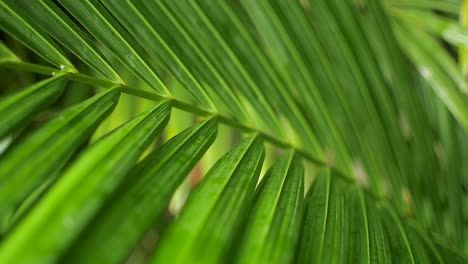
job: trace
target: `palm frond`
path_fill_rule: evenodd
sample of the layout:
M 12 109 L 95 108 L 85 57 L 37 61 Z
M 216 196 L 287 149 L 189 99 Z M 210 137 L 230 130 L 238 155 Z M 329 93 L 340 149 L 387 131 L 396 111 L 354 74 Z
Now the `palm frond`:
M 0 263 L 30 263 L 83 262 L 84 255 L 89 263 L 122 263 L 151 228 L 158 226 L 158 244 L 153 243 L 143 259 L 152 263 L 289 263 L 330 262 L 389 263 L 467 263 L 468 235 L 465 185 L 468 168 L 463 162 L 468 156 L 468 98 L 464 52 L 468 43 L 466 25 L 455 20 L 463 8 L 455 1 L 416 0 L 342 1 L 317 0 L 261 1 L 74 0 L 5 0 L 0 3 L 0 28 L 7 34 L 0 43 L 0 66 L 6 72 L 32 72 L 37 79 L 27 88 L 0 100 L 0 146 L 0 183 Z M 181 212 L 165 227 L 161 219 L 179 185 L 201 171 L 208 172 L 190 192 Z M 106 89 L 75 106 L 60 104 L 64 95 L 73 96 L 74 84 Z M 24 45 L 35 54 L 33 61 L 15 46 Z M 53 111 L 49 122 L 38 120 L 39 112 Z M 170 113 L 182 110 L 188 113 L 187 118 L 175 114 L 169 122 Z M 117 105 L 121 92 L 126 94 Z

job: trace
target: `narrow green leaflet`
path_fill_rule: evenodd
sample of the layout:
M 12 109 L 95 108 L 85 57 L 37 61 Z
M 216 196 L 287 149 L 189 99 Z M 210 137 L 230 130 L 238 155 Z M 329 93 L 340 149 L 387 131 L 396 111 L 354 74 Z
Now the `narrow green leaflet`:
M 468 45 L 464 45 L 460 47 L 459 46 L 458 52 L 459 50 L 459 55 L 458 60 L 460 68 L 465 79 L 468 75 L 468 62 L 467 64 L 468 55 L 467 51 Z M 459 10 L 459 21 L 460 27 L 462 27 L 466 28 L 468 25 L 468 1 L 463 1 Z
M 388 241 L 388 237 L 385 231 L 384 226 L 380 219 L 379 212 L 377 206 L 376 206 L 374 197 L 370 197 L 369 195 L 365 195 L 364 199 L 365 201 L 365 205 L 368 229 L 370 257 L 370 263 L 392 263 L 392 253 L 390 249 L 390 242 Z
M 455 1 L 449 1 L 427 0 L 387 0 L 383 2 L 388 2 L 392 6 L 406 8 L 433 10 L 446 12 L 457 16 L 460 9 L 460 5 Z
M 151 226 L 167 205 L 174 192 L 215 139 L 217 128 L 217 120 L 211 119 L 199 125 L 187 129 L 173 138 L 148 156 L 131 171 L 122 187 L 115 192 L 110 201 L 94 218 L 88 227 L 64 257 L 64 262 L 71 263 L 82 263 L 82 256 L 86 256 L 87 263 L 121 263 L 141 237 Z
M 286 263 L 467 263 L 468 243 L 468 194 L 466 187 L 468 168 L 468 85 L 468 0 L 146 0 L 0 0 L 0 71 L 9 90 L 42 74 L 38 82 L 0 100 L 0 264 L 96 263 L 149 262 L 155 264 Z M 24 133 L 55 105 L 77 105 L 58 113 L 32 132 Z M 155 148 L 148 148 L 169 120 L 172 107 L 178 112 Z M 86 84 L 109 89 L 89 99 L 92 90 Z M 165 217 L 165 208 L 181 210 L 180 215 Z M 265 178 L 258 184 L 259 173 L 268 168 Z M 201 180 L 192 180 L 202 172 L 208 174 Z M 304 199 L 304 187 L 314 180 Z M 195 118 L 208 117 L 192 127 Z M 218 131 L 218 125 L 229 127 L 227 132 Z M 74 89 L 63 91 L 70 81 Z M 185 180 L 195 166 L 196 173 Z M 201 158 L 210 147 L 209 157 Z M 263 139 L 270 143 L 265 151 Z M 243 139 L 243 132 L 253 134 Z
M 442 68 L 441 73 L 445 74 L 447 79 L 451 79 L 456 84 L 454 88 L 455 91 L 460 91 L 460 100 L 466 99 L 468 95 L 468 84 L 458 68 L 454 59 L 450 53 L 440 44 L 436 38 L 434 38 L 425 32 L 416 31 L 412 26 L 404 26 L 407 30 L 406 34 L 413 34 L 412 37 L 417 36 L 415 43 L 414 41 L 415 47 L 409 45 L 404 49 L 408 49 L 407 53 L 410 58 L 414 60 L 415 65 L 424 67 L 424 61 L 433 60 L 435 64 Z M 426 54 L 427 58 L 425 59 L 418 59 L 422 56 L 411 51 L 417 47 L 421 54 Z M 433 21 L 437 19 L 430 18 L 426 18 Z M 460 33 L 460 35 L 467 34 L 468 32 Z M 423 77 L 427 78 L 429 76 L 423 74 Z M 468 43 L 468 38 L 465 42 Z M 400 27 L 397 31 L 402 29 Z M 426 64 L 432 64 L 426 62 Z M 431 65 L 426 67 L 432 67 Z
M 350 171 L 351 163 L 350 156 L 354 158 L 361 157 L 370 165 L 366 168 L 370 176 L 370 185 L 377 185 L 379 179 L 373 179 L 382 173 L 373 173 L 376 166 L 371 161 L 377 160 L 370 154 L 366 140 L 376 137 L 369 132 L 376 133 L 371 129 L 371 118 L 361 114 L 370 111 L 363 102 L 363 96 L 357 95 L 357 91 L 362 91 L 362 78 L 360 78 L 360 88 L 355 80 L 358 75 L 349 73 L 359 71 L 359 64 L 354 62 L 354 58 L 345 44 L 346 40 L 337 30 L 338 26 L 328 11 L 327 17 L 318 7 L 318 1 L 314 1 L 314 8 L 303 10 L 298 2 L 290 3 L 282 1 L 242 1 L 243 5 L 258 28 L 259 33 L 265 36 L 265 43 L 272 51 L 269 57 L 285 80 L 294 84 L 289 89 L 298 93 L 296 104 L 303 103 L 303 112 L 308 113 L 309 125 L 322 134 L 317 132 L 318 139 L 324 146 L 325 155 L 330 163 L 336 163 L 342 171 Z M 309 17 L 305 15 L 306 11 L 310 11 Z M 336 61 L 344 62 L 336 65 Z M 314 30 L 315 26 L 321 30 Z M 318 63 L 322 67 L 315 67 Z M 338 36 L 342 39 L 337 41 Z
M 240 247 L 238 253 L 234 254 L 236 258 L 235 263 L 263 263 L 267 264 L 282 263 L 293 263 L 296 245 L 298 241 L 302 215 L 302 207 L 304 184 L 304 177 L 302 161 L 298 155 L 294 153 L 289 153 L 278 160 L 263 179 L 257 190 L 257 198 L 251 212 L 242 238 L 239 243 Z
M 466 131 L 468 131 L 468 86 L 458 70 L 455 63 L 443 49 L 429 36 L 426 33 L 417 31 L 411 28 L 402 26 L 401 24 L 396 24 L 395 26 L 400 42 L 405 42 L 404 49 L 414 64 L 418 66 L 421 74 L 430 85 L 438 96 Z
M 81 22 L 92 35 L 106 46 L 125 66 L 137 76 L 143 80 L 156 91 L 162 95 L 170 96 L 170 93 L 152 68 L 147 55 L 139 44 L 129 35 L 103 6 L 96 1 L 92 0 L 79 1 L 69 0 L 58 0 L 62 5 Z
M 243 49 L 245 54 L 259 49 L 256 53 L 262 63 L 261 54 L 267 57 L 269 61 L 255 70 L 261 73 L 264 68 L 274 81 L 274 85 L 264 84 L 272 90 L 268 96 L 288 119 L 303 145 L 311 145 L 321 143 L 323 149 L 332 149 L 336 156 L 336 166 L 347 174 L 351 174 L 350 158 L 328 110 L 326 108 L 320 93 L 320 87 L 329 87 L 330 84 L 318 83 L 310 70 L 319 68 L 311 66 L 318 63 L 322 64 L 320 76 L 326 76 L 327 67 L 316 59 L 307 56 L 314 53 L 314 44 L 310 33 L 311 27 L 307 23 L 304 15 L 297 2 L 271 1 L 267 3 L 272 7 L 267 7 L 258 1 L 245 1 L 243 4 L 251 17 L 259 32 L 263 37 L 267 49 L 257 45 L 250 44 L 250 49 Z M 279 9 L 286 14 L 283 18 L 282 14 L 271 12 L 274 5 L 283 5 Z M 245 64 L 255 64 L 251 54 L 246 59 Z M 247 43 L 252 43 L 247 34 L 244 33 Z M 298 46 L 302 43 L 307 43 L 307 49 Z M 299 32 L 298 36 L 294 36 L 295 29 Z M 306 50 L 309 54 L 299 53 Z M 318 159 L 324 159 L 320 153 Z M 332 76 L 324 78 L 330 80 Z M 299 14 L 295 11 L 299 10 Z
M 159 103 L 151 100 L 144 99 L 140 97 L 129 95 L 124 93 L 123 89 L 121 89 L 122 94 L 117 105 L 110 116 L 104 121 L 100 125 L 91 138 L 91 142 L 95 142 L 122 124 L 133 118 L 139 114 L 152 108 Z M 173 116 L 171 113 L 171 119 Z
M 216 109 L 232 116 L 240 120 L 244 120 L 246 116 L 244 109 L 234 94 L 229 88 L 219 72 L 196 45 L 192 40 L 187 38 L 188 32 L 175 21 L 173 16 L 168 12 L 161 1 L 120 1 L 104 0 L 103 3 L 147 51 L 158 59 L 183 85 L 184 89 L 207 109 L 212 103 Z
M 29 16 L 40 27 L 47 32 L 91 67 L 108 79 L 115 82 L 121 82 L 120 78 L 117 74 L 108 64 L 102 53 L 98 50 L 92 42 L 71 19 L 50 0 L 42 0 L 34 1 L 22 0 L 18 1 L 10 0 L 3 1 L 13 10 L 18 13 Z
M 176 220 L 163 237 L 159 247 L 156 251 L 151 263 L 178 263 L 182 264 L 189 263 L 224 263 L 232 252 L 230 248 L 239 232 L 241 221 L 247 214 L 264 158 L 264 152 L 262 139 L 258 137 L 253 137 L 244 141 L 231 151 L 222 157 L 210 170 L 189 197 L 187 203 Z
M 281 75 L 289 72 L 284 70 L 275 70 L 265 53 L 264 49 L 261 45 L 248 30 L 238 16 L 238 12 L 234 11 L 225 1 L 200 1 L 199 3 L 204 11 L 211 17 L 216 18 L 217 23 L 213 23 L 223 35 L 227 43 L 235 53 L 248 73 L 256 72 L 250 76 L 258 87 L 263 87 L 260 90 L 265 98 L 276 110 L 281 112 L 294 131 L 294 139 L 292 134 L 287 136 L 292 138 L 288 139 L 293 145 L 304 146 L 318 145 L 315 132 L 311 124 L 307 122 L 308 117 L 305 113 L 296 102 L 294 97 L 295 89 L 289 89 L 292 87 L 296 87 L 303 97 L 310 98 L 310 92 L 303 93 L 304 89 L 300 89 L 309 83 L 303 82 L 292 83 L 283 79 Z M 271 32 L 271 30 L 262 25 L 261 33 L 263 34 Z M 235 26 L 226 34 L 222 31 L 226 27 L 232 27 L 231 24 Z M 326 135 L 333 134 L 335 131 L 328 129 Z M 298 72 L 295 68 L 289 67 L 290 72 Z M 299 71 L 304 70 L 306 67 L 298 67 Z M 317 107 L 315 102 L 310 104 L 313 107 Z M 316 158 L 322 160 L 320 153 Z M 325 119 L 323 112 L 319 113 Z M 268 39 L 264 42 L 272 42 Z M 308 147 L 308 152 L 312 152 Z M 314 114 L 319 111 L 313 111 Z M 267 26 L 274 26 L 270 24 Z
M 372 146 L 372 152 L 379 151 L 383 159 L 384 172 L 382 173 L 391 184 L 393 193 L 400 194 L 403 184 L 403 180 L 411 175 L 412 169 L 407 161 L 411 158 L 407 143 L 399 125 L 394 125 L 400 122 L 399 110 L 394 103 L 393 90 L 393 86 L 387 85 L 383 69 L 380 66 L 379 58 L 374 51 L 366 32 L 369 27 L 368 23 L 360 21 L 360 14 L 358 6 L 353 0 L 347 0 L 342 3 L 327 1 L 330 9 L 339 23 L 342 29 L 351 49 L 355 55 L 357 64 L 359 65 L 372 101 L 381 124 L 374 127 L 371 132 L 382 135 L 378 142 L 378 146 Z M 386 33 L 382 32 L 378 32 L 377 37 L 382 38 Z M 376 14 L 373 16 L 382 16 L 385 14 Z
M 407 163 L 406 168 L 402 173 L 402 181 L 410 191 L 413 199 L 414 213 L 416 218 L 422 218 L 424 213 L 421 205 L 422 201 L 428 198 L 432 200 L 431 206 L 433 211 L 438 211 L 440 207 L 438 201 L 439 197 L 432 194 L 437 193 L 438 184 L 428 184 L 426 189 L 422 190 L 420 183 L 427 182 L 427 176 L 433 173 L 438 163 L 437 158 L 433 151 L 433 143 L 435 139 L 434 133 L 431 133 L 430 124 L 425 116 L 424 107 L 425 99 L 420 93 L 420 89 L 415 89 L 414 78 L 413 65 L 408 63 L 396 39 L 391 23 L 392 18 L 390 13 L 384 9 L 384 7 L 380 1 L 367 2 L 366 6 L 372 15 L 367 12 L 360 12 L 358 7 L 355 11 L 361 13 L 360 18 L 364 21 L 360 22 L 367 25 L 366 37 L 370 38 L 370 42 L 381 67 L 394 93 L 393 93 L 399 114 L 400 127 L 407 142 L 410 142 L 410 154 L 399 160 Z M 402 203 L 406 208 L 403 210 L 411 210 L 406 203 Z M 425 155 L 416 155 L 416 153 L 425 153 Z M 441 218 L 434 218 L 435 222 Z M 405 191 L 401 190 L 398 192 L 402 193 Z M 438 180 L 442 177 L 436 177 Z
M 350 186 L 345 210 L 349 210 L 349 219 L 345 221 L 344 225 L 347 230 L 348 237 L 343 240 L 345 263 L 392 263 L 392 258 L 389 245 L 385 231 L 382 226 L 374 200 L 367 196 L 360 186 Z
M 343 221 L 346 217 L 344 204 L 345 200 L 344 189 L 340 180 L 333 180 L 329 170 L 325 168 L 316 178 L 306 197 L 306 206 L 303 223 L 303 229 L 297 259 L 297 263 L 337 263 L 341 258 L 343 248 L 349 245 L 342 245 L 344 238 L 347 234 L 344 233 L 344 225 Z
M 439 139 L 443 145 L 443 151 L 445 160 L 441 172 L 442 173 L 448 176 L 443 178 L 443 183 L 448 203 L 448 211 L 449 218 L 444 220 L 448 220 L 450 226 L 444 230 L 447 238 L 449 240 L 460 248 L 463 248 L 463 241 L 467 239 L 461 231 L 468 229 L 466 222 L 466 218 L 463 214 L 463 190 L 459 184 L 464 182 L 463 176 L 462 165 L 466 159 L 462 154 L 463 146 L 457 140 L 456 129 L 462 129 L 451 114 L 448 109 L 444 106 L 442 102 L 438 101 L 437 106 L 438 129 Z M 464 137 L 465 142 L 468 138 L 468 133 L 466 131 Z M 446 210 L 446 207 L 440 210 Z
M 0 40 L 0 68 L 11 68 L 33 72 L 51 76 L 55 76 L 58 72 L 57 69 L 47 66 L 40 65 L 32 63 L 24 62 L 15 54 Z
M 297 259 L 298 263 L 393 263 L 387 237 L 379 218 L 374 202 L 360 187 L 346 183 L 336 175 L 331 176 L 329 170 L 318 175 L 306 198 L 307 207 L 304 217 L 302 236 Z
M 62 93 L 68 81 L 67 77 L 63 75 L 51 78 L 42 81 L 16 94 L 6 98 L 0 101 L 0 119 L 2 123 L 0 127 L 0 139 L 2 139 L 10 133 L 27 124 L 39 111 L 44 109 L 55 101 Z
M 436 239 L 435 244 L 437 248 L 437 249 L 440 253 L 445 263 L 450 264 L 464 264 L 468 263 L 468 259 L 464 254 L 463 252 L 459 252 L 459 251 L 451 247 L 447 246 L 447 242 L 437 241 Z
M 3 41 L 0 41 L 0 64 L 4 62 L 5 61 L 19 61 L 20 59 L 5 45 Z
M 392 261 L 395 263 L 427 263 L 425 262 L 418 262 L 417 255 L 414 254 L 407 234 L 405 228 L 403 224 L 398 216 L 388 204 L 384 204 L 379 207 L 379 215 L 382 222 L 389 241 L 390 247 L 392 254 Z
M 405 228 L 408 235 L 408 238 L 410 242 L 414 252 L 418 252 L 417 254 L 423 258 L 428 260 L 426 263 L 445 263 L 441 256 L 439 251 L 434 243 L 431 238 L 426 235 L 424 231 L 420 230 L 420 228 L 414 225 L 406 224 Z M 451 261 L 447 263 L 452 263 Z
M 4 61 L 0 61 L 0 66 L 7 68 L 15 69 L 23 71 L 29 71 L 27 72 L 37 73 L 45 75 L 54 76 L 59 72 L 57 69 L 47 66 L 40 65 L 32 63 L 24 62 L 24 61 L 2 60 Z
M 11 232 L 21 220 L 40 200 L 47 191 L 54 183 L 55 179 L 50 177 L 47 179 L 26 197 L 17 208 L 17 209 L 4 220 L 3 224 L 0 228 L 0 235 L 7 236 L 9 232 Z
M 362 33 L 362 29 L 355 19 L 356 12 L 352 12 L 353 1 L 349 0 L 339 2 L 320 0 L 317 3 L 317 11 L 313 15 L 319 16 L 324 27 L 321 31 L 322 35 L 328 37 L 327 45 L 336 45 L 336 52 L 341 53 L 343 57 L 345 67 L 339 70 L 343 86 L 345 88 L 347 84 L 355 86 L 349 90 L 343 89 L 347 94 L 347 100 L 354 112 L 353 119 L 360 115 L 361 117 L 358 133 L 362 134 L 366 140 L 366 147 L 370 149 L 370 153 L 377 151 L 381 154 L 372 158 L 372 153 L 363 157 L 367 164 L 374 159 L 375 164 L 369 164 L 366 168 L 369 172 L 369 181 L 372 187 L 381 195 L 383 178 L 389 179 L 394 193 L 399 193 L 401 177 L 398 167 L 397 156 L 393 154 L 398 152 L 400 156 L 405 157 L 407 153 L 398 126 L 393 125 L 397 122 L 396 111 L 392 106 L 390 95 L 375 59 L 372 55 L 367 39 Z M 381 167 L 376 171 L 370 171 L 371 166 Z M 332 35 L 326 32 L 326 28 L 332 31 Z M 336 53 L 334 59 L 339 59 Z M 365 118 L 361 113 L 366 113 Z
M 432 240 L 428 237 L 423 236 L 421 231 L 420 231 L 414 227 L 402 222 L 400 218 L 388 204 L 382 204 L 379 208 L 379 213 L 381 220 L 384 224 L 386 232 L 389 238 L 390 249 L 392 253 L 392 261 L 396 263 L 457 263 L 444 260 L 442 253 L 434 244 Z
M 186 27 L 193 25 L 200 25 L 195 32 L 192 32 L 193 38 L 209 58 L 211 62 L 221 73 L 228 82 L 232 88 L 236 89 L 238 93 L 245 103 L 248 103 L 252 111 L 251 115 L 259 128 L 271 134 L 281 136 L 283 133 L 272 103 L 267 101 L 265 95 L 267 92 L 255 82 L 240 60 L 236 52 L 232 50 L 223 36 L 221 31 L 218 31 L 214 24 L 197 2 L 197 1 L 167 1 L 160 1 L 165 4 L 168 9 L 172 10 L 172 14 L 176 17 L 177 21 Z
M 65 68 L 69 71 L 74 72 L 76 71 L 74 67 L 56 46 L 53 40 L 49 37 L 45 31 L 38 27 L 36 23 L 27 16 L 19 14 L 14 10 L 4 1 L 0 1 L 0 27 L 23 43 L 32 50 L 58 68 Z
M 341 242 L 343 249 L 343 259 L 344 263 L 371 263 L 370 254 L 371 254 L 370 250 L 369 229 L 367 216 L 365 211 L 366 211 L 362 190 L 358 190 L 360 188 L 354 185 L 346 196 L 345 203 L 345 207 L 348 212 L 348 218 L 344 218 L 344 224 L 343 222 L 345 236 Z M 377 264 L 382 262 L 376 261 Z
M 430 12 L 419 11 L 417 10 L 396 9 L 391 11 L 399 18 L 402 19 L 412 26 L 419 26 L 423 29 L 440 37 L 444 39 L 448 42 L 454 45 L 466 47 L 468 46 L 468 29 L 465 25 L 461 25 L 455 20 Z
M 170 113 L 170 104 L 162 103 L 151 111 L 145 112 L 108 135 L 91 146 L 65 171 L 63 175 L 45 196 L 3 242 L 0 247 L 0 263 L 7 263 L 38 264 L 55 262 L 71 243 L 80 234 L 87 224 L 122 181 L 137 161 L 141 154 L 167 123 Z M 36 242 L 40 237 L 40 243 Z
M 117 89 L 113 89 L 101 95 L 94 97 L 70 109 L 63 112 L 58 116 L 19 144 L 14 147 L 11 151 L 0 160 L 0 223 L 6 215 L 12 211 L 35 189 L 44 181 L 51 178 L 65 165 L 67 161 L 77 148 L 89 137 L 104 118 L 109 115 L 114 108 L 119 98 L 120 93 Z

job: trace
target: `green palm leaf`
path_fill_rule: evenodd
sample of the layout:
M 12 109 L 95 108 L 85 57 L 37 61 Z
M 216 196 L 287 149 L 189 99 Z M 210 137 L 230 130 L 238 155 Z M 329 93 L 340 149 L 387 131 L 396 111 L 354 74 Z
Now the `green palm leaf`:
M 168 204 L 172 194 L 178 186 L 211 144 L 216 134 L 216 120 L 210 120 L 198 126 L 190 128 L 179 134 L 148 156 L 131 170 L 128 176 L 128 180 L 122 185 L 122 190 L 117 191 L 107 206 L 96 215 L 89 228 L 80 237 L 73 248 L 64 256 L 64 261 L 80 263 L 82 255 L 87 255 L 88 261 L 95 263 L 117 263 L 125 257 L 133 246 L 150 227 L 152 223 Z M 109 246 L 116 249 L 118 253 L 108 250 Z M 178 165 L 173 164 L 173 160 L 178 160 Z M 108 233 L 114 233 L 110 237 Z
M 45 181 L 52 178 L 66 163 L 68 159 L 81 144 L 87 139 L 97 126 L 113 109 L 120 95 L 117 89 L 113 89 L 101 96 L 93 98 L 64 112 L 49 123 L 45 125 L 38 131 L 13 148 L 4 159 L 0 161 L 1 202 L 0 219 L 4 220 L 6 213 L 13 211 L 27 195 Z
M 103 202 L 118 185 L 134 164 L 143 150 L 168 121 L 170 109 L 168 104 L 163 104 L 149 112 L 141 115 L 126 124 L 96 143 L 74 163 L 34 209 L 25 218 L 1 246 L 0 253 L 0 262 L 45 263 L 53 261 L 59 257 L 62 250 L 78 235 L 90 218 L 101 207 Z M 18 253 L 27 250 L 30 241 L 36 237 L 44 237 L 42 243 L 19 258 Z M 111 162 L 101 162 L 104 158 Z
M 270 0 L 183 1 L 38 0 L 0 1 L 0 77 L 5 88 L 0 91 L 0 263 L 243 263 L 468 263 L 467 189 L 468 123 L 466 4 L 459 0 Z
M 39 111 L 45 108 L 54 102 L 60 95 L 63 91 L 67 83 L 68 79 L 64 75 L 48 79 L 38 83 L 15 95 L 5 99 L 0 102 L 0 116 L 2 119 L 2 126 L 0 129 L 0 138 L 2 138 L 13 132 L 21 126 L 30 121 L 37 113 Z
M 57 67 L 69 70 L 74 72 L 74 68 L 72 65 L 64 56 L 58 47 L 56 47 L 53 41 L 38 25 L 33 22 L 29 16 L 25 15 L 21 9 L 14 9 L 5 2 L 0 3 L 1 20 L 1 28 L 15 37 L 37 53 L 39 55 Z
M 240 245 L 239 254 L 236 258 L 236 263 L 289 263 L 294 260 L 295 250 L 299 236 L 301 218 L 302 214 L 303 184 L 303 168 L 301 159 L 294 152 L 279 159 L 275 165 L 269 171 L 260 184 L 257 190 L 257 197 L 245 228 L 245 233 L 239 243 Z
M 193 192 L 188 199 L 187 204 L 175 223 L 167 232 L 161 243 L 160 247 L 153 258 L 152 263 L 185 263 L 189 262 L 198 263 L 217 263 L 225 261 L 227 250 L 232 244 L 236 233 L 246 212 L 253 194 L 253 190 L 260 171 L 264 156 L 262 141 L 258 136 L 246 140 L 220 159 L 211 169 L 197 188 Z

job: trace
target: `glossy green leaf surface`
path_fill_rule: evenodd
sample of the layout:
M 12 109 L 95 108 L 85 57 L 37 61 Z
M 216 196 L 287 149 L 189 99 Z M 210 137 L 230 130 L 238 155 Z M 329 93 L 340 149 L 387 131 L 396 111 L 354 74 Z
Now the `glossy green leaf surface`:
M 303 229 L 303 233 L 300 241 L 297 259 L 300 263 L 315 263 L 318 261 L 323 261 L 331 263 L 336 262 L 340 256 L 340 246 L 335 241 L 340 241 L 343 235 L 343 224 L 341 221 L 343 210 L 343 205 L 344 195 L 340 193 L 339 185 L 332 183 L 329 171 L 325 171 L 318 175 L 313 184 L 306 197 L 303 225 L 309 227 Z
M 419 263 L 417 257 L 413 251 L 407 234 L 405 228 L 398 215 L 396 215 L 393 209 L 385 205 L 379 208 L 379 214 L 387 235 L 388 236 L 393 259 L 401 263 Z
M 42 57 L 58 68 L 66 68 L 70 71 L 76 71 L 72 65 L 55 44 L 51 38 L 38 26 L 34 22 L 30 17 L 26 16 L 22 13 L 18 13 L 17 10 L 12 9 L 7 2 L 3 1 L 0 4 L 0 27 L 11 34 L 20 41 L 33 50 L 40 56 Z
M 40 110 L 44 109 L 55 101 L 63 91 L 68 81 L 67 77 L 62 75 L 54 78 L 47 79 L 28 88 L 23 91 L 1 100 L 0 103 L 0 120 L 2 120 L 2 124 L 0 127 L 0 139 L 2 139 L 10 133 L 23 126 L 27 125 L 29 121 L 37 115 Z
M 415 32 L 414 29 L 410 29 L 399 26 L 397 27 L 400 37 L 406 37 L 413 41 L 406 47 L 406 51 L 415 64 L 417 64 L 422 75 L 431 86 L 433 90 L 464 128 L 468 132 L 468 85 L 459 72 L 454 62 L 445 51 L 441 49 L 433 39 L 422 32 Z
M 104 8 L 98 1 L 91 0 L 82 1 L 60 0 L 59 2 L 70 12 L 100 41 L 109 48 L 111 52 L 115 54 L 120 61 L 137 76 L 143 80 L 154 89 L 162 95 L 170 95 L 165 86 L 160 79 L 155 73 L 147 59 L 147 55 L 143 53 L 142 49 L 128 33 L 122 29 L 120 25 Z
M 391 263 L 392 257 L 387 241 L 387 237 L 379 220 L 376 207 L 362 191 L 355 187 L 349 186 L 339 180 L 332 178 L 328 171 L 324 171 L 315 181 L 306 199 L 307 207 L 304 217 L 303 232 L 297 260 L 301 263 L 313 263 L 325 261 L 329 263 Z
M 64 257 L 64 261 L 72 263 L 78 263 L 82 261 L 80 256 L 86 255 L 88 263 L 120 263 L 134 245 L 149 228 L 167 205 L 173 193 L 211 144 L 216 136 L 217 124 L 216 120 L 211 119 L 199 125 L 190 128 L 180 133 L 149 155 L 131 170 L 127 177 L 128 178 L 90 224 L 90 228 L 83 232 L 79 238 Z M 115 250 L 109 251 L 109 246 Z M 112 237 L 107 235 L 113 233 Z M 177 164 L 172 163 L 176 160 Z
M 18 226 L 0 246 L 0 262 L 39 263 L 50 263 L 55 261 L 78 235 L 85 226 L 119 184 L 123 178 L 131 169 L 145 148 L 155 137 L 168 121 L 170 112 L 170 107 L 166 102 L 154 109 L 137 117 L 96 143 L 90 148 L 70 167 L 41 201 L 24 219 Z M 36 237 L 41 237 L 41 244 L 34 243 Z
M 233 92 L 221 70 L 213 65 L 214 61 L 210 61 L 207 54 L 202 51 L 204 44 L 197 44 L 174 14 L 170 12 L 166 4 L 161 1 L 149 1 L 145 2 L 137 1 L 120 2 L 112 1 L 103 1 L 103 4 L 117 16 L 127 29 L 144 48 L 151 54 L 159 59 L 173 74 L 181 83 L 186 84 L 182 87 L 197 100 L 203 102 L 208 101 L 208 106 L 212 102 L 217 108 L 219 107 L 236 118 L 241 120 L 246 118 L 242 104 Z M 185 44 L 190 48 L 179 47 Z M 127 12 L 132 12 L 133 15 L 129 16 Z M 165 25 L 160 28 L 159 24 Z
M 13 60 L 14 61 L 18 61 L 19 59 L 1 40 L 0 43 L 0 63 L 1 63 L 5 61 Z
M 463 253 L 448 247 L 441 242 L 436 242 L 436 246 L 441 255 L 445 261 L 445 263 L 453 263 L 457 264 L 468 263 L 468 259 Z
M 423 263 L 421 262 L 430 263 L 446 263 L 447 260 L 444 261 L 434 243 L 430 238 L 422 236 L 420 231 L 414 227 L 406 224 L 405 229 L 410 243 L 414 253 L 417 255 L 418 263 Z
M 109 66 L 103 55 L 90 40 L 69 17 L 54 4 L 51 0 L 29 1 L 19 0 L 21 1 L 12 1 L 8 0 L 4 1 L 11 9 L 20 10 L 24 13 L 29 14 L 30 18 L 36 22 L 43 30 L 47 32 L 75 54 L 86 63 L 105 77 L 115 82 L 119 82 L 120 79 L 116 72 Z
M 57 172 L 62 168 L 73 153 L 91 134 L 95 130 L 97 126 L 114 108 L 119 98 L 120 94 L 118 90 L 114 89 L 101 95 L 91 99 L 62 113 L 11 150 L 4 157 L 0 159 L 0 219 L 3 220 L 6 214 L 16 208 L 23 199 L 43 182 L 48 179 L 53 179 Z M 42 147 L 47 145 L 47 149 Z
M 169 262 L 176 263 L 218 263 L 226 260 L 228 252 L 234 241 L 233 237 L 237 234 L 242 220 L 245 216 L 249 208 L 253 193 L 260 171 L 264 156 L 263 143 L 259 137 L 253 137 L 245 140 L 235 148 L 222 157 L 210 170 L 190 196 L 184 208 L 173 225 L 169 229 L 162 239 L 161 243 L 150 263 L 165 263 Z
M 298 242 L 303 208 L 302 207 L 304 184 L 303 167 L 301 159 L 294 153 L 290 153 L 277 160 L 275 164 L 264 177 L 258 187 L 255 201 L 245 227 L 245 230 L 240 240 L 238 252 L 235 257 L 235 263 L 292 263 L 295 256 L 295 248 Z
M 465 263 L 468 250 L 468 136 L 467 32 L 468 0 L 237 0 L 233 1 L 185 0 L 5 0 L 0 2 L 0 85 L 0 146 L 0 263 L 201 263 Z

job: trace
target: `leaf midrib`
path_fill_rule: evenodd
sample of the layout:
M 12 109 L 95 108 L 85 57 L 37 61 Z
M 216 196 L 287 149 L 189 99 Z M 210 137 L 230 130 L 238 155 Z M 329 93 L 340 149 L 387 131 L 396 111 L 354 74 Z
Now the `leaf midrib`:
M 259 128 L 242 123 L 230 117 L 224 115 L 218 112 L 214 112 L 201 107 L 184 102 L 172 97 L 170 98 L 151 92 L 140 89 L 129 87 L 125 84 L 121 83 L 120 84 L 97 77 L 79 73 L 67 72 L 63 74 L 66 75 L 72 80 L 90 85 L 94 85 L 104 89 L 108 89 L 118 87 L 121 92 L 141 98 L 156 102 L 166 101 L 174 108 L 203 117 L 216 117 L 219 122 L 223 124 L 240 130 L 246 133 L 256 133 L 266 141 L 279 148 L 284 149 L 289 149 L 293 150 L 308 161 L 320 166 L 329 167 L 334 173 L 348 182 L 353 184 L 357 184 L 353 176 L 341 171 L 337 168 L 328 166 L 326 162 L 315 157 L 308 151 L 295 145 L 288 141 L 279 138 L 265 131 L 261 131 Z M 387 200 L 387 198 L 367 189 L 362 189 L 376 200 Z

